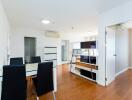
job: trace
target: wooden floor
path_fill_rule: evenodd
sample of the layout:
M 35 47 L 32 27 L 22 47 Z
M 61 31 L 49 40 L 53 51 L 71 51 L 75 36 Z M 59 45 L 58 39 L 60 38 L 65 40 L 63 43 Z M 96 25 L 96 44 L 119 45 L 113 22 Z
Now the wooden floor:
M 56 96 L 57 100 L 132 100 L 132 70 L 129 70 L 117 77 L 116 80 L 107 87 L 103 87 L 96 84 L 90 81 L 75 75 L 70 73 L 68 70 L 68 65 L 58 66 L 58 76 L 57 74 L 58 80 L 58 90 L 56 94 Z M 40 97 L 40 100 L 53 100 L 52 97 L 51 93 L 48 94 Z M 29 100 L 33 100 L 35 99 L 31 99 Z

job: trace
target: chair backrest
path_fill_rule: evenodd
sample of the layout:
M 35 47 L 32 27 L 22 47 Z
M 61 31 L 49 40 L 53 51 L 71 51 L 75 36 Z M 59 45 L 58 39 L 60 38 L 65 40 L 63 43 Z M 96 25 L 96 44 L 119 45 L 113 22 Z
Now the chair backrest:
M 44 62 L 46 63 L 42 63 L 38 64 L 37 80 L 37 95 L 40 96 L 46 93 L 50 92 L 54 90 L 53 77 L 53 62 Z
M 3 69 L 3 76 L 2 87 L 2 91 L 1 100 L 26 100 L 27 88 L 26 73 L 25 67 L 24 65 L 20 65 L 18 68 L 18 66 L 14 66 L 13 64 L 13 66 L 9 65 L 10 66 L 4 66 Z
M 15 58 L 10 58 L 10 65 L 23 65 L 23 58 L 22 57 L 19 57 Z
M 31 63 L 41 63 L 41 57 L 39 56 L 34 56 L 36 57 L 31 57 Z

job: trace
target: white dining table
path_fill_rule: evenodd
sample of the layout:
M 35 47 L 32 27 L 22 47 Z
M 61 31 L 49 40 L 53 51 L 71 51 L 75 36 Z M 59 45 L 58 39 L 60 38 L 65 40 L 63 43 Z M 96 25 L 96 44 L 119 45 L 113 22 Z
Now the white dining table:
M 26 74 L 27 78 L 29 76 L 37 75 L 38 63 L 33 63 L 35 64 L 26 64 Z M 57 72 L 56 67 L 55 65 L 53 68 L 53 74 L 54 88 L 54 92 L 58 91 L 57 90 L 57 74 L 56 70 Z M 1 96 L 2 86 L 2 80 L 3 76 L 2 78 L 3 74 L 3 69 L 0 69 L 0 100 L 1 100 Z

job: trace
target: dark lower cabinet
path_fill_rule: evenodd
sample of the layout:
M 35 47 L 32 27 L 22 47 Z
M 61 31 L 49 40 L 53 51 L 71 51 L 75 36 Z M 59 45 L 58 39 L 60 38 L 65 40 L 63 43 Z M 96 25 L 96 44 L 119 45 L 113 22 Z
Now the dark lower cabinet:
M 96 57 L 92 56 L 90 56 L 90 60 L 89 63 L 94 64 L 96 64 Z
M 88 71 L 82 69 L 80 70 L 81 74 L 82 75 L 91 79 L 96 80 L 96 73 Z

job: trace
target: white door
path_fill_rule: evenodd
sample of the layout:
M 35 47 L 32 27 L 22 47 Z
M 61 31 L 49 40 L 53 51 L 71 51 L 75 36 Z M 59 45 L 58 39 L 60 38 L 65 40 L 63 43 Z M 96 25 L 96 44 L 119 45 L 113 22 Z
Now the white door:
M 115 78 L 115 29 L 112 27 L 107 27 L 106 30 L 106 85 L 107 85 L 112 82 Z
M 129 64 L 129 58 L 128 60 L 129 54 L 129 38 L 128 29 L 122 26 L 121 27 L 117 27 L 116 30 L 116 36 L 115 34 L 116 41 L 115 45 L 116 49 L 115 53 L 116 51 L 116 59 L 115 66 L 116 64 L 115 68 L 116 76 L 120 74 L 119 73 L 123 71 L 124 69 L 128 68 Z

